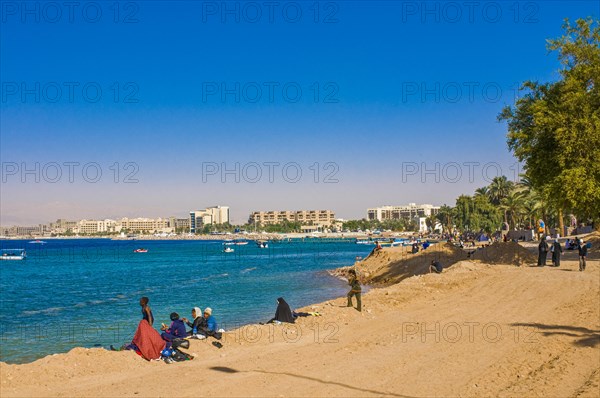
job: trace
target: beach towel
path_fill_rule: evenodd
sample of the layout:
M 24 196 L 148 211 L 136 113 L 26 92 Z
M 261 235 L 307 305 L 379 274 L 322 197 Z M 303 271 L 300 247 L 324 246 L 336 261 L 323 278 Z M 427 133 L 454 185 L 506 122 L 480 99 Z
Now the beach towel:
M 166 344 L 157 331 L 151 327 L 147 320 L 141 320 L 138 325 L 137 329 L 132 342 L 139 350 L 142 357 L 148 360 L 160 358 L 161 356 L 161 351 L 165 348 Z

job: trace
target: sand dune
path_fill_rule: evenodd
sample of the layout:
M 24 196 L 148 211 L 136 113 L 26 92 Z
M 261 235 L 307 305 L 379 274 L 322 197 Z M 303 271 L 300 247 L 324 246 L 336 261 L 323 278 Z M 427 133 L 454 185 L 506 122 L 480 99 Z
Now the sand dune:
M 430 396 L 560 396 L 597 397 L 600 385 L 600 265 L 598 259 L 589 261 L 587 272 L 578 273 L 575 253 L 566 253 L 561 268 L 491 265 L 469 260 L 459 261 L 440 275 L 428 274 L 403 278 L 400 283 L 372 290 L 363 297 L 363 313 L 345 307 L 345 297 L 309 307 L 322 313 L 322 317 L 301 318 L 295 326 L 252 325 L 227 334 L 221 350 L 204 341 L 193 341 L 189 351 L 198 356 L 192 361 L 168 365 L 161 362 L 147 362 L 130 352 L 110 352 L 99 349 L 74 349 L 70 353 L 51 356 L 26 365 L 0 364 L 0 393 L 1 397 L 26 396 Z M 377 275 L 384 275 L 386 271 L 379 268 Z

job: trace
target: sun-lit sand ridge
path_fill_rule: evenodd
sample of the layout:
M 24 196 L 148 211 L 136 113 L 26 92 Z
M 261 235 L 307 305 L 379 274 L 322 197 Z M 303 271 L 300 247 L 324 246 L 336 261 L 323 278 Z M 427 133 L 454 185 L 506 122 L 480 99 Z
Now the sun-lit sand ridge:
M 596 233 L 586 272 L 578 272 L 576 252 L 565 252 L 561 268 L 536 268 L 521 248 L 504 246 L 518 254 L 507 254 L 496 248 L 486 254 L 467 258 L 465 254 L 441 245 L 436 248 L 442 261 L 460 260 L 440 275 L 423 274 L 428 258 L 422 252 L 423 262 L 415 260 L 397 248 L 384 250 L 358 266 L 363 278 L 387 286 L 370 290 L 363 298 L 363 313 L 345 307 L 345 297 L 305 308 L 321 312 L 322 317 L 301 318 L 296 326 L 252 325 L 226 334 L 223 349 L 218 349 L 205 341 L 192 341 L 189 352 L 197 355 L 195 360 L 170 365 L 160 362 L 147 362 L 132 352 L 111 352 L 100 349 L 75 349 L 66 354 L 50 356 L 26 365 L 0 364 L 0 396 L 167 396 L 450 396 L 570 396 L 597 397 L 600 386 L 600 263 L 598 259 L 599 237 Z M 524 265 L 493 264 L 497 258 L 527 260 Z

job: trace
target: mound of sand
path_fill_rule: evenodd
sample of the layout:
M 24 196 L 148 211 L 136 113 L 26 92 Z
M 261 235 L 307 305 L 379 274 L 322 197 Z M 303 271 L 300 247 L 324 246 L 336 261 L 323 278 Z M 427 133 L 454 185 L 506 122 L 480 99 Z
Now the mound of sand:
M 366 283 L 387 285 L 397 283 L 412 276 L 428 273 L 430 264 L 432 260 L 439 261 L 446 269 L 459 261 L 467 259 L 467 253 L 451 244 L 447 243 L 439 243 L 431 246 L 427 249 L 415 254 L 410 253 L 411 247 L 402 247 L 386 248 L 371 255 L 364 260 L 356 264 L 355 268 L 360 276 L 361 282 Z
M 489 264 L 503 264 L 516 265 L 518 266 L 527 264 L 536 263 L 537 257 L 529 250 L 515 242 L 497 242 L 489 246 L 476 250 L 469 255 L 470 259 L 477 260 Z
M 596 231 L 594 231 L 594 232 L 588 235 L 583 238 L 585 242 L 587 242 L 591 243 L 593 248 L 596 248 L 600 246 L 600 232 Z

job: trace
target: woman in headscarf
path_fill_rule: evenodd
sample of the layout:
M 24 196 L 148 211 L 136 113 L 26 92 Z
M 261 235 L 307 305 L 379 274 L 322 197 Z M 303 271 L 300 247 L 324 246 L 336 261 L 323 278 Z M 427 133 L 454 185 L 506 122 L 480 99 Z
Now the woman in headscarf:
M 276 310 L 275 315 L 268 323 L 272 323 L 275 321 L 290 323 L 294 323 L 295 319 L 289 306 L 287 302 L 281 297 L 277 299 L 278 305 Z
M 177 313 L 174 312 L 170 314 L 170 318 L 172 322 L 169 327 L 163 323 L 161 327 L 162 332 L 161 336 L 164 340 L 172 342 L 175 338 L 185 338 L 187 334 L 186 330 L 185 325 Z
M 552 250 L 552 261 L 554 266 L 556 267 L 560 267 L 560 265 L 561 255 L 563 251 L 558 239 L 555 239 Z
M 191 329 L 187 334 L 192 335 L 196 334 L 200 331 L 202 326 L 206 323 L 205 319 L 202 315 L 202 310 L 198 307 L 194 307 L 191 312 L 192 316 L 192 323 L 186 317 L 182 318 L 182 321 L 186 323 Z
M 540 266 L 545 266 L 546 264 L 547 253 L 549 248 L 548 244 L 545 237 L 542 237 L 542 238 L 538 246 L 538 261 L 537 265 Z

